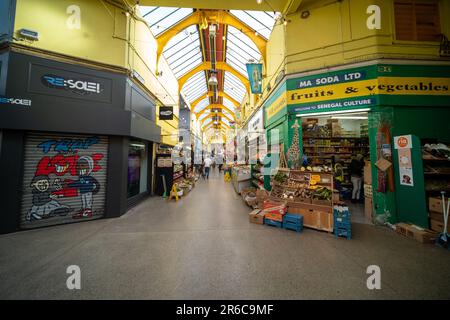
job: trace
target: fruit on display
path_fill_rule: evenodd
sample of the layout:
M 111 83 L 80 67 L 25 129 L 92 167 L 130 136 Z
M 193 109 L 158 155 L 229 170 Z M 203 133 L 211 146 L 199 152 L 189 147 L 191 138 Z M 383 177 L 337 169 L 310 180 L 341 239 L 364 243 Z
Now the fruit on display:
M 288 178 L 288 177 L 285 173 L 281 172 L 278 172 L 274 177 L 273 179 L 277 182 L 280 183 L 285 183 Z
M 326 200 L 331 201 L 333 192 L 329 188 L 323 187 L 316 187 L 318 188 L 314 191 L 313 196 L 314 199 L 322 200 Z

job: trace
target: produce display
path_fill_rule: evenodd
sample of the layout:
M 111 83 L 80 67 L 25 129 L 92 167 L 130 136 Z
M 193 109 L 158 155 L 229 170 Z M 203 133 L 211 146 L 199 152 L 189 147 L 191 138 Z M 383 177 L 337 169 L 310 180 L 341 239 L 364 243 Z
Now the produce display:
M 285 183 L 287 181 L 288 177 L 285 173 L 281 172 L 279 172 L 273 177 L 274 181 L 275 181 L 282 184 L 283 183 Z
M 282 172 L 277 173 L 273 178 L 271 196 L 279 199 L 297 201 L 303 202 L 305 199 L 331 201 L 333 192 L 332 189 L 332 177 L 330 174 L 326 174 L 315 172 L 309 172 L 300 170 L 292 170 L 288 173 Z M 325 183 L 329 186 L 324 186 Z
M 332 197 L 333 191 L 326 187 L 319 187 L 314 191 L 313 196 L 314 199 L 331 201 Z

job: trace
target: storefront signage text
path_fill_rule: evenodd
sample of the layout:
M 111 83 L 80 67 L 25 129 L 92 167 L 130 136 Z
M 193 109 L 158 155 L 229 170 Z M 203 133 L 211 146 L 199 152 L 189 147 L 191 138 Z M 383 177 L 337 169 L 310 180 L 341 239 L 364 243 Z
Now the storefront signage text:
M 85 94 L 94 93 L 99 94 L 101 91 L 101 87 L 100 83 L 82 80 L 81 79 L 65 78 L 59 76 L 51 75 L 44 75 L 41 79 L 43 84 L 51 88 L 58 89 L 70 90 L 72 92 L 80 94 Z
M 160 107 L 159 112 L 159 119 L 162 120 L 173 120 L 173 107 Z
M 350 73 L 346 73 L 346 74 L 322 77 L 313 78 L 313 79 L 302 80 L 298 80 L 296 86 L 298 89 L 310 87 L 340 83 L 353 81 L 365 79 L 367 73 L 363 72 L 354 72 Z
M 14 98 L 0 97 L 0 103 L 5 104 L 19 105 L 26 106 L 31 106 L 32 101 L 28 99 Z
M 329 109 L 346 108 L 351 107 L 355 107 L 372 106 L 376 104 L 376 100 L 371 98 L 367 98 L 369 99 L 354 100 L 348 101 L 333 102 L 313 105 L 307 105 L 293 108 L 291 112 L 298 113 L 304 111 L 320 110 Z

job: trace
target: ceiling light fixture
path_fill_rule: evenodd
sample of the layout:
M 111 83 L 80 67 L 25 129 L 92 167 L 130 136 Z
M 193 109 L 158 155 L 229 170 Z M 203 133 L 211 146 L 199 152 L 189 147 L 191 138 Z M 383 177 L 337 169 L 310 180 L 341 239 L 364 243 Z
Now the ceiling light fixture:
M 263 1 L 264 0 L 256 0 L 257 4 L 261 4 Z
M 211 73 L 211 74 L 208 81 L 208 85 L 215 86 L 219 85 L 218 84 L 218 80 L 216 75 L 214 74 L 216 73 Z

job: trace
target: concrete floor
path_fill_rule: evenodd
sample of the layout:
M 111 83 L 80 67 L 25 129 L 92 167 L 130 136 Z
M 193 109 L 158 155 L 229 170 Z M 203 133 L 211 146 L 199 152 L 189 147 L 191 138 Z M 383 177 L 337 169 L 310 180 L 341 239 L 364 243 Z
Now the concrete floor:
M 120 218 L 59 226 L 0 236 L 0 299 L 245 299 L 438 299 L 450 299 L 450 252 L 432 245 L 424 245 L 396 234 L 386 228 L 362 224 L 353 224 L 354 239 L 348 240 L 318 231 L 306 229 L 300 234 L 290 231 L 249 223 L 247 214 L 250 210 L 228 184 L 214 175 L 209 181 L 200 181 L 192 192 L 180 201 L 168 203 L 159 198 L 150 198 Z M 377 264 L 381 269 L 382 290 L 368 290 L 366 286 L 366 267 Z M 66 267 L 77 264 L 81 269 L 81 290 L 67 290 L 66 285 Z

